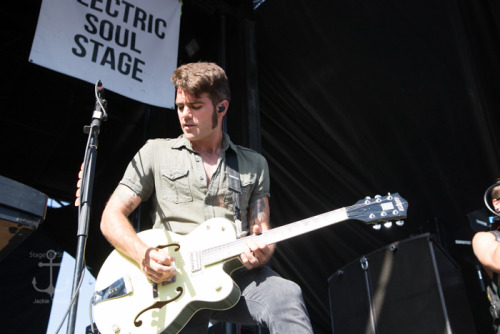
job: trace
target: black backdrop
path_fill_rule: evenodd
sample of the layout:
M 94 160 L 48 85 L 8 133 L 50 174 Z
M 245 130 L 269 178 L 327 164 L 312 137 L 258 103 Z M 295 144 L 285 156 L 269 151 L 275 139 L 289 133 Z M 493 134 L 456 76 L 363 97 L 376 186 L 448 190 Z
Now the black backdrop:
M 349 205 L 366 196 L 398 192 L 410 203 L 409 216 L 403 228 L 375 231 L 359 222 L 345 222 L 280 243 L 273 264 L 278 271 L 301 285 L 316 333 L 330 333 L 330 322 L 327 279 L 339 268 L 365 254 L 394 241 L 425 232 L 432 232 L 455 258 L 462 271 L 478 332 L 487 334 L 490 321 L 474 270 L 474 259 L 468 245 L 454 245 L 454 239 L 469 239 L 473 235 L 465 215 L 483 206 L 483 192 L 500 176 L 498 144 L 499 36 L 500 4 L 495 0 L 345 1 L 267 0 L 253 12 L 250 4 L 239 1 L 184 1 L 179 50 L 179 63 L 200 60 L 225 61 L 235 97 L 228 118 L 228 131 L 237 143 L 246 144 L 245 125 L 239 116 L 239 107 L 245 95 L 241 27 L 244 22 L 254 22 L 258 87 L 262 152 L 268 160 L 272 177 L 272 222 L 276 226 Z M 3 144 L 0 174 L 26 184 L 59 200 L 73 201 L 77 174 L 82 160 L 86 138 L 81 129 L 90 122 L 93 104 L 93 85 L 31 64 L 28 59 L 41 1 L 1 3 L 2 106 L 0 138 Z M 100 136 L 92 213 L 87 252 L 87 264 L 95 275 L 111 247 L 101 237 L 98 227 L 100 212 L 131 157 L 147 138 L 178 135 L 175 112 L 141 104 L 108 91 L 110 118 L 104 123 Z M 63 249 L 74 254 L 77 218 L 76 209 L 70 207 L 48 211 L 47 218 L 24 244 L 0 264 L 0 293 L 5 309 L 0 312 L 6 330 L 14 333 L 27 328 L 34 332 L 45 332 L 48 308 L 30 302 L 32 272 L 20 270 L 28 254 L 42 244 L 48 249 Z M 185 49 L 185 44 L 197 40 L 200 49 L 190 57 Z M 37 321 L 24 322 L 13 314 L 29 316 Z M 25 299 L 17 299 L 15 291 L 23 290 Z

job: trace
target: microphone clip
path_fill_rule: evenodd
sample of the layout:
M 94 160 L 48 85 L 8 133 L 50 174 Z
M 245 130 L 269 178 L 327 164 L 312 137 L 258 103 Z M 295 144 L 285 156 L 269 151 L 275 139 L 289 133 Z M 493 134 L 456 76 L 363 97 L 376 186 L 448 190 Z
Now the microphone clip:
M 106 111 L 107 105 L 107 101 L 104 97 L 104 89 L 101 81 L 99 79 L 95 87 L 95 96 L 96 100 L 95 105 L 93 118 L 98 118 L 103 120 L 107 120 L 107 115 Z
M 106 121 L 108 117 L 106 111 L 107 105 L 107 101 L 104 97 L 104 89 L 101 81 L 98 80 L 95 86 L 95 105 L 92 117 L 92 122 L 90 126 L 84 126 L 84 133 L 89 134 L 93 129 L 96 133 L 100 133 L 100 126 L 102 121 Z

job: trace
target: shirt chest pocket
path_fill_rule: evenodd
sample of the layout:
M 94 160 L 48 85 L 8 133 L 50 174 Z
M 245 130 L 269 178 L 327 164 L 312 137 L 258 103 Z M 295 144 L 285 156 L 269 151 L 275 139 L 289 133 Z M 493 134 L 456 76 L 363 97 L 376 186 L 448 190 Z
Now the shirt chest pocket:
M 190 187 L 189 178 L 189 170 L 185 169 L 173 168 L 161 168 L 162 180 L 162 199 L 175 203 L 180 203 L 191 202 L 193 199 Z
M 242 191 L 242 193 L 244 193 L 248 195 L 249 198 L 253 190 L 256 182 L 256 178 L 255 174 L 244 174 L 240 176 Z
M 242 217 L 246 219 L 246 213 L 248 209 L 250 203 L 249 202 L 256 182 L 255 175 L 247 174 L 240 174 L 241 189 L 240 200 L 240 206 Z M 232 195 L 232 191 L 227 191 L 225 199 L 226 203 L 231 210 L 234 210 Z

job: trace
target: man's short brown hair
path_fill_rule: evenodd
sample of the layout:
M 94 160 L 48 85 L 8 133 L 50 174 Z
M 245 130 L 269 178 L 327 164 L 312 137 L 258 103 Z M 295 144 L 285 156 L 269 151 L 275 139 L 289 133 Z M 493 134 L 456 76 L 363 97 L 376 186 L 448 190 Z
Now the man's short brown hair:
M 183 65 L 177 68 L 172 75 L 171 80 L 174 85 L 177 89 L 181 88 L 185 91 L 190 93 L 198 97 L 203 93 L 208 93 L 214 105 L 214 106 L 222 100 L 226 100 L 230 101 L 230 91 L 228 79 L 225 72 L 221 67 L 214 63 L 206 62 L 197 62 Z

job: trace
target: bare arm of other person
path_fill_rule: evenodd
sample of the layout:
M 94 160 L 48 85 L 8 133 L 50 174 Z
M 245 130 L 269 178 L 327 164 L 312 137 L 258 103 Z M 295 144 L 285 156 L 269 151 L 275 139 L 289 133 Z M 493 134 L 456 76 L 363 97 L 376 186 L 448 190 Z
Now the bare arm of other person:
M 254 241 L 256 242 L 249 241 L 247 244 L 248 248 L 240 257 L 243 264 L 247 269 L 253 269 L 265 265 L 271 258 L 275 249 L 276 244 L 268 245 L 262 241 Z M 270 229 L 270 214 L 269 197 L 264 197 L 251 203 L 249 210 L 249 224 L 250 234 L 260 234 L 265 231 Z
M 123 185 L 119 185 L 109 200 L 104 210 L 101 221 L 101 231 L 108 241 L 117 249 L 126 254 L 132 259 L 138 263 L 141 269 L 149 279 L 155 282 L 168 281 L 175 275 L 175 268 L 173 265 L 173 258 L 169 256 L 166 251 L 151 247 L 145 244 L 137 235 L 134 229 L 128 220 L 128 216 L 138 207 L 142 200 L 136 193 L 129 188 Z
M 495 234 L 488 232 L 479 232 L 474 235 L 472 242 L 474 253 L 484 268 L 488 270 L 500 273 L 500 243 L 496 241 Z

